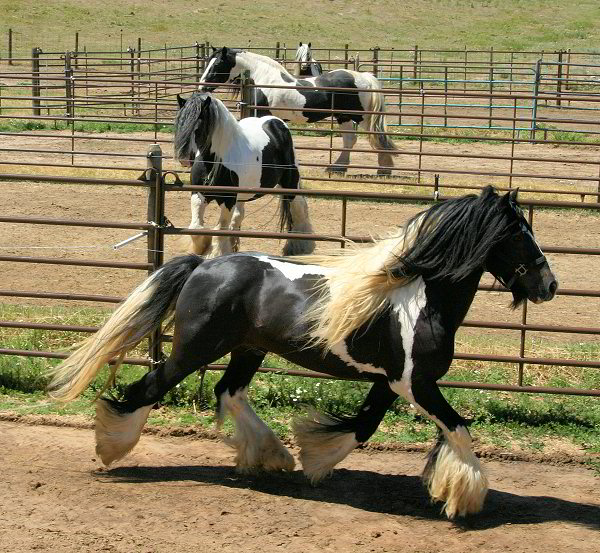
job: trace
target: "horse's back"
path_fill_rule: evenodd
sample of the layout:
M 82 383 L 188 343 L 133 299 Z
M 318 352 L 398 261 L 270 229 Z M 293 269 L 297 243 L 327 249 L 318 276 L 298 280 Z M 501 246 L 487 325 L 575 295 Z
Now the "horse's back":
M 295 328 L 317 279 L 321 276 L 324 269 L 292 262 L 286 259 L 258 253 L 235 253 L 203 261 L 192 274 L 184 286 L 178 299 L 176 309 L 176 333 L 182 333 L 185 342 L 207 329 L 214 335 L 221 333 L 234 334 L 236 339 L 258 345 L 273 341 L 280 341 L 283 334 Z

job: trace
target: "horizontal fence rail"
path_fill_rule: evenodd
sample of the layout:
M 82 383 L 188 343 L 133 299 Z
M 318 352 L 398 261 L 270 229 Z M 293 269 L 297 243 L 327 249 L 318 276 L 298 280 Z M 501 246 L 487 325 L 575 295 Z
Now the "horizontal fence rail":
M 366 142 L 374 131 L 338 129 L 334 117 L 348 110 L 317 109 L 331 116 L 316 125 L 290 122 L 303 178 L 311 187 L 298 192 L 315 200 L 341 203 L 340 231 L 309 236 L 319 242 L 345 245 L 347 241 L 370 242 L 369 236 L 353 236 L 345 227 L 351 201 L 376 201 L 427 204 L 492 183 L 501 191 L 520 187 L 521 202 L 531 221 L 541 208 L 567 212 L 600 214 L 600 93 L 600 56 L 573 52 L 546 53 L 456 50 L 452 51 L 374 49 L 312 49 L 325 69 L 347 68 L 374 72 L 380 80 L 389 132 L 397 147 L 393 177 L 377 178 L 376 153 Z M 176 94 L 189 94 L 197 88 L 210 51 L 208 42 L 184 47 L 113 52 L 35 52 L 15 59 L 11 68 L 0 73 L 0 186 L 6 183 L 135 187 L 149 191 L 148 217 L 141 213 L 136 222 L 0 215 L 0 224 L 142 231 L 148 249 L 147 262 L 0 254 L 0 262 L 153 271 L 162 264 L 165 236 L 203 234 L 275 239 L 307 239 L 308 235 L 249 229 L 239 231 L 172 227 L 164 214 L 170 193 L 208 191 L 207 187 L 188 185 L 189 177 L 172 159 L 172 125 L 176 110 Z M 463 328 L 518 332 L 521 346 L 516 354 L 488 355 L 456 351 L 456 360 L 515 365 L 516 384 L 444 381 L 440 385 L 491 390 L 600 396 L 600 391 L 525 385 L 526 370 L 533 365 L 598 369 L 600 360 L 529 356 L 524 343 L 531 332 L 599 336 L 600 326 L 531 323 L 525 306 L 519 323 L 466 319 Z M 58 291 L 2 289 L 0 297 L 112 305 L 122 300 L 120 296 Z M 266 84 L 245 82 L 220 87 L 220 96 L 237 116 L 260 114 L 253 100 L 253 90 Z M 94 333 L 94 326 L 0 320 L 0 329 Z M 344 149 L 338 138 L 352 131 L 360 137 L 346 176 L 323 172 Z M 542 243 L 545 253 L 598 259 L 600 247 L 568 247 Z M 150 366 L 162 358 L 162 344 L 171 338 L 156 332 L 151 340 L 148 358 L 131 358 L 129 363 Z M 281 45 L 254 50 L 277 59 L 292 73 L 295 69 L 292 50 Z M 559 297 L 600 299 L 600 290 L 560 288 Z M 4 350 L 0 354 L 61 359 L 65 354 L 47 351 Z M 319 373 L 261 368 L 266 372 L 330 378 Z M 146 183 L 132 178 L 149 167 L 155 168 L 154 179 Z M 155 158 L 145 150 L 149 144 L 160 144 L 163 149 Z M 286 191 L 260 189 L 261 194 L 275 198 Z M 294 109 L 278 109 L 278 116 L 290 118 Z M 508 291 L 483 283 L 480 291 Z M 231 188 L 214 186 L 210 193 L 228 193 Z M 240 192 L 255 193 L 257 189 L 242 186 Z M 335 94 L 347 94 L 347 89 L 328 89 Z M 176 171 L 185 184 L 174 185 Z M 378 115 L 383 112 L 368 110 L 362 114 Z M 390 191 L 377 191 L 383 183 Z M 270 85 L 273 89 L 294 87 Z

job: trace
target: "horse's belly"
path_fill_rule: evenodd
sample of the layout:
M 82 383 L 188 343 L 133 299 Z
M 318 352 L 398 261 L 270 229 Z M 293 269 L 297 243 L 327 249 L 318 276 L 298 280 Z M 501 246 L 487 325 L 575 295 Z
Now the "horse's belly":
M 267 92 L 267 96 L 270 107 L 270 112 L 274 115 L 282 119 L 297 122 L 305 122 L 306 118 L 303 114 L 303 109 L 306 103 L 306 97 L 296 90 L 274 89 Z

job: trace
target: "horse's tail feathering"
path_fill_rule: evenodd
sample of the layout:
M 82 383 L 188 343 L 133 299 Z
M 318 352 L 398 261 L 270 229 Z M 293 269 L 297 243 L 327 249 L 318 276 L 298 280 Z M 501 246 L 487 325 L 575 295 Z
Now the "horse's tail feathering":
M 384 93 L 373 91 L 370 95 L 370 104 L 365 111 L 372 111 L 377 113 L 367 115 L 368 120 L 369 140 L 371 146 L 375 149 L 395 150 L 397 149 L 393 141 L 388 138 L 386 122 L 385 107 L 385 102 Z M 376 90 L 382 88 L 379 80 L 374 76 L 368 73 L 361 74 L 366 77 L 369 82 L 371 88 Z
M 194 255 L 189 255 L 174 258 L 140 284 L 117 309 L 99 331 L 82 342 L 70 356 L 50 372 L 52 379 L 48 387 L 49 394 L 55 399 L 66 402 L 76 398 L 94 378 L 105 364 L 114 359 L 109 378 L 98 396 L 109 387 L 126 354 L 153 331 L 174 311 L 177 298 L 183 286 L 197 266 L 202 262 L 202 258 Z

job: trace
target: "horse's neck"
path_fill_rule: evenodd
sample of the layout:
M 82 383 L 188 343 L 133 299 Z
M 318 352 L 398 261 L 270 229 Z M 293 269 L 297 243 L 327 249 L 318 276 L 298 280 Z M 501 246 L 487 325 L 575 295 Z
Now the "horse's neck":
M 241 66 L 242 73 L 246 70 L 250 71 L 250 76 L 257 84 L 279 84 L 286 83 L 282 76 L 282 73 L 294 81 L 297 79 L 292 75 L 282 66 L 273 60 L 270 60 L 260 55 L 249 52 L 243 52 L 237 56 L 239 65 Z
M 479 270 L 457 282 L 451 282 L 449 278 L 432 280 L 425 279 L 427 290 L 428 304 L 438 311 L 447 324 L 456 331 L 464 319 L 474 299 L 483 270 Z
M 248 140 L 247 139 L 235 117 L 226 109 L 220 109 L 219 118 L 220 116 L 219 124 L 214 127 L 211 138 L 211 146 L 210 151 L 216 155 L 219 159 L 224 159 L 231 148 L 233 144 Z

